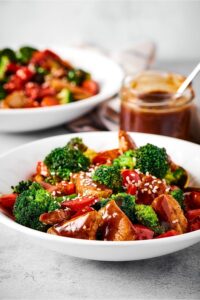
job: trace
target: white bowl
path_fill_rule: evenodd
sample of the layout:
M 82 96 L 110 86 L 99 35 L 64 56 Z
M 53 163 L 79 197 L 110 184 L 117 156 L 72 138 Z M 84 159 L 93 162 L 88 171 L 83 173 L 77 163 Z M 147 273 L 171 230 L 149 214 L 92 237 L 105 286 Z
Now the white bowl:
M 20 109 L 0 109 L 0 132 L 22 132 L 43 129 L 66 123 L 82 115 L 90 110 L 100 103 L 108 99 L 114 95 L 119 91 L 123 77 L 122 69 L 113 61 L 106 56 L 90 50 L 73 48 L 50 47 L 50 49 L 60 55 L 64 59 L 68 60 L 75 66 L 90 72 L 92 76 L 100 85 L 100 92 L 96 95 L 86 99 L 68 104 L 49 107 Z
M 22 234 L 32 242 L 36 242 L 40 245 L 59 252 L 69 255 L 89 259 L 109 261 L 124 261 L 144 259 L 163 255 L 183 249 L 200 241 L 200 230 L 193 232 L 177 236 L 161 239 L 138 241 L 115 242 L 101 241 L 93 241 L 69 238 L 51 235 L 27 228 L 16 223 L 4 215 L 0 213 L 0 223 L 9 227 Z M 70 134 L 39 140 L 17 148 L 5 154 L 0 156 L 0 192 L 5 193 L 10 192 L 10 186 L 17 184 L 20 180 L 25 179 L 34 172 L 37 161 L 43 159 L 49 151 L 56 147 L 65 145 L 68 140 L 75 136 L 81 136 L 86 144 L 90 147 L 96 150 L 110 149 L 117 147 L 118 141 L 116 132 L 91 132 L 93 133 Z M 171 156 L 173 160 L 191 172 L 193 182 L 197 184 L 200 182 L 200 146 L 181 140 L 160 136 L 136 133 L 132 133 L 132 135 L 138 145 L 146 144 L 148 142 L 155 144 L 159 146 L 166 147 L 167 151 Z

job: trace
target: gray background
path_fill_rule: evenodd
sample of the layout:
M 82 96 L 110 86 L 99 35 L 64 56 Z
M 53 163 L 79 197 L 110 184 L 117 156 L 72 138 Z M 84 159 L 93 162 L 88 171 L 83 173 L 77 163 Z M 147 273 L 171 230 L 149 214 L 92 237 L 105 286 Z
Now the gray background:
M 0 44 L 3 45 L 30 43 L 37 44 L 35 43 L 68 45 L 72 43 L 80 43 L 80 41 L 90 41 L 100 44 L 106 48 L 121 48 L 129 46 L 137 40 L 146 39 L 152 39 L 158 44 L 158 57 L 162 59 L 198 59 L 200 51 L 200 38 L 199 34 L 200 22 L 200 1 L 182 1 L 178 0 L 170 1 L 164 1 L 160 0 L 156 1 L 106 0 L 92 0 L 48 1 L 26 0 L 22 1 L 12 0 L 0 0 Z
M 200 1 L 194 1 L 63 1 L 0 1 L 0 47 L 7 45 L 30 43 L 34 45 L 38 43 L 68 45 L 87 41 L 96 43 L 109 49 L 118 49 L 129 46 L 137 40 L 148 39 L 154 40 L 159 48 L 155 67 L 187 74 L 199 59 L 200 47 L 199 29 L 200 25 Z M 126 299 L 200 299 L 200 275 L 199 244 L 174 254 L 169 255 L 144 261 L 117 263 L 99 262 L 77 259 L 62 255 L 36 245 L 22 236 L 0 225 L 0 299 L 32 300 L 37 299 Z M 0 134 L 0 154 L 18 145 L 48 136 L 66 133 L 65 126 L 35 133 L 15 134 Z M 200 80 L 198 77 L 194 84 L 198 101 L 200 92 Z

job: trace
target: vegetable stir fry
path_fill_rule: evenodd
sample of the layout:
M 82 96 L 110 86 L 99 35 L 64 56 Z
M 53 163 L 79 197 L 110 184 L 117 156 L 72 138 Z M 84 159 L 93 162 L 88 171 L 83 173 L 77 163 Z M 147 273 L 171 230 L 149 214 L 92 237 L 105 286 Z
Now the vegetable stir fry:
M 7 48 L 0 50 L 0 109 L 10 108 L 14 109 L 19 108 L 32 108 L 50 106 L 62 104 L 66 104 L 96 95 L 99 91 L 99 84 L 92 79 L 91 74 L 81 69 L 76 68 L 53 52 L 47 49 L 41 51 L 26 45 L 17 51 Z
M 119 148 L 96 153 L 85 145 L 81 138 L 73 138 L 65 146 L 54 149 L 45 157 L 44 161 L 38 162 L 35 173 L 27 180 L 19 182 L 17 186 L 12 187 L 13 193 L 0 196 L 0 207 L 3 212 L 20 224 L 50 234 L 67 237 L 92 240 L 121 241 L 154 239 L 175 236 L 200 229 L 200 190 L 186 187 L 188 174 L 184 169 L 173 162 L 164 149 L 148 143 L 138 148 L 127 132 L 119 131 Z

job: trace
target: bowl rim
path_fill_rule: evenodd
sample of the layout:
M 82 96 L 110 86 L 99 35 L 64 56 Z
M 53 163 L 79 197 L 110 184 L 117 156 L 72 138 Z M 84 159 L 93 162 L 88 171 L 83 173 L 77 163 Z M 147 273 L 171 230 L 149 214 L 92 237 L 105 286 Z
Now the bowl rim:
M 200 230 L 198 230 L 170 237 L 163 238 L 157 239 L 141 240 L 127 241 L 107 241 L 89 240 L 79 239 L 48 234 L 48 233 L 35 230 L 19 224 L 2 213 L 0 211 L 0 224 L 2 224 L 16 230 L 29 236 L 37 237 L 37 238 L 45 240 L 63 243 L 66 243 L 96 246 L 104 246 L 108 247 L 113 246 L 120 246 L 124 247 L 136 245 L 147 245 L 147 246 L 151 244 L 156 245 L 162 243 L 166 244 L 171 243 L 171 241 L 177 242 L 187 240 L 191 240 L 195 239 L 199 237 L 200 241 Z M 14 152 L 41 142 L 46 142 L 51 140 L 58 139 L 66 137 L 66 136 L 70 138 L 79 135 L 81 136 L 98 134 L 99 135 L 109 135 L 118 134 L 118 131 L 97 131 L 99 132 L 91 131 L 93 132 L 72 133 L 68 133 L 49 137 L 40 139 L 21 145 L 3 153 L 0 156 L 0 160 L 13 153 Z M 128 133 L 139 137 L 141 136 L 145 137 L 145 136 L 164 139 L 167 140 L 172 140 L 177 143 L 188 145 L 196 148 L 200 153 L 200 145 L 187 141 L 170 137 L 159 135 L 142 133 L 132 132 Z

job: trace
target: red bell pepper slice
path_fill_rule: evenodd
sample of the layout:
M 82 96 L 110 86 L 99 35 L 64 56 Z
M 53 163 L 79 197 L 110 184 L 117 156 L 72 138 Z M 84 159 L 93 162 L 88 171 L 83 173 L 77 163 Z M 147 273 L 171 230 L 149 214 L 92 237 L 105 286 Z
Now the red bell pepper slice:
M 15 203 L 17 196 L 17 194 L 8 194 L 0 196 L 0 205 L 1 203 L 4 208 L 8 208 L 12 209 Z
M 178 235 L 178 233 L 174 230 L 170 230 L 166 232 L 157 236 L 156 238 L 162 238 L 174 236 Z
M 99 87 L 98 83 L 93 80 L 85 80 L 84 82 L 83 80 L 82 87 L 83 89 L 88 92 L 92 94 L 93 95 L 97 94 L 99 91 Z
M 15 218 L 13 214 L 11 209 L 7 208 L 5 208 L 0 202 L 0 212 L 8 217 L 13 220 L 15 220 Z
M 67 207 L 71 209 L 72 211 L 76 212 L 83 209 L 84 208 L 88 206 L 90 206 L 98 202 L 98 198 L 97 197 L 87 196 L 82 196 L 84 197 L 76 198 L 72 200 L 67 201 L 67 200 L 61 203 L 62 208 L 63 207 Z
M 51 96 L 47 96 L 46 98 L 45 96 L 41 102 L 41 106 L 43 107 L 50 106 L 59 105 L 59 100 L 55 97 Z
M 88 212 L 94 211 L 94 209 L 92 207 L 88 206 L 85 207 L 81 210 L 77 211 L 73 216 L 73 218 L 79 217 L 80 216 Z
M 145 226 L 138 224 L 133 224 L 133 227 L 136 233 L 136 240 L 143 240 L 152 239 L 154 235 L 154 234 L 153 230 L 152 230 Z

